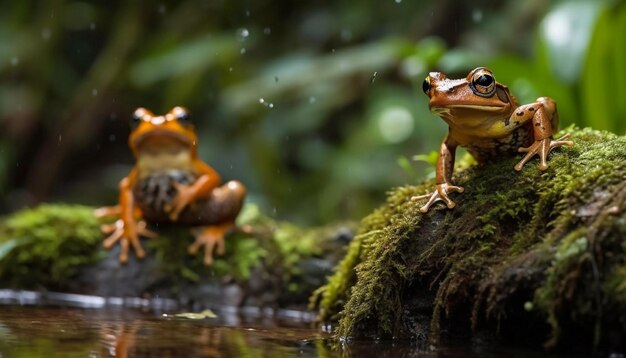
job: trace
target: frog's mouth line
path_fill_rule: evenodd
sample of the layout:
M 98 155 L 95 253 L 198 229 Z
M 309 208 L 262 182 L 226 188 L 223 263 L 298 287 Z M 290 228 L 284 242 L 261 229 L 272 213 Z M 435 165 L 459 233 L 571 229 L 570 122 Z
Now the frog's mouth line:
M 135 146 L 140 146 L 145 140 L 154 137 L 168 137 L 180 142 L 186 145 L 191 145 L 193 144 L 189 138 L 177 132 L 168 130 L 160 129 L 154 129 L 147 132 L 141 134 L 132 141 Z
M 489 106 L 462 104 L 456 104 L 454 105 L 448 105 L 444 107 L 431 107 L 431 112 L 436 114 L 440 114 L 449 113 L 451 109 L 470 109 L 483 111 L 490 112 L 497 112 L 503 109 L 505 106 Z

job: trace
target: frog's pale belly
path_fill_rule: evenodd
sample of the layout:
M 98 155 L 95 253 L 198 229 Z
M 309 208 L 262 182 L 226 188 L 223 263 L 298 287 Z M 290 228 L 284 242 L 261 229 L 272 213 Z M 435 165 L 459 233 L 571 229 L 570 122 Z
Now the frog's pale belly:
M 488 162 L 504 156 L 513 156 L 518 154 L 519 147 L 527 147 L 533 142 L 533 134 L 532 125 L 530 122 L 517 128 L 507 135 L 497 138 L 473 139 L 467 143 L 460 142 L 460 146 L 466 148 L 469 153 L 480 163 Z
M 140 179 L 133 189 L 133 193 L 138 207 L 142 210 L 143 216 L 148 222 L 157 223 L 165 223 L 172 222 L 166 207 L 171 204 L 178 192 L 174 184 L 192 185 L 198 177 L 193 171 L 177 170 L 165 170 L 152 173 Z M 191 225 L 213 225 L 234 220 L 241 209 L 242 203 L 242 198 L 235 195 L 235 193 L 221 188 L 215 188 L 208 198 L 201 198 L 189 204 L 181 213 L 175 223 Z

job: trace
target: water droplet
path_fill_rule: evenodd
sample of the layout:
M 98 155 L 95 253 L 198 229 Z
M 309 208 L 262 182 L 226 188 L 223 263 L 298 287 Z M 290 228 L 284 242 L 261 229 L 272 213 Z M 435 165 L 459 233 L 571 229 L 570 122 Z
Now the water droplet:
M 62 140 L 62 136 L 60 133 L 58 136 L 58 141 L 61 142 Z
M 250 34 L 248 29 L 244 28 L 241 28 L 237 30 L 237 37 L 239 41 L 244 41 L 248 38 Z
M 240 50 L 240 54 L 242 54 L 242 55 L 246 53 L 246 48 L 241 48 Z
M 312 104 L 316 102 L 317 101 L 316 97 L 312 96 L 310 96 L 308 100 L 310 104 Z
M 165 4 L 161 4 L 158 6 L 158 10 L 159 14 L 163 14 L 162 15 L 166 13 L 167 11 L 166 5 Z
M 395 1 L 395 3 L 399 4 L 403 1 L 401 0 L 393 0 Z
M 375 71 L 372 75 L 370 79 L 370 83 L 373 84 L 375 81 L 377 76 L 377 72 Z
M 48 28 L 43 28 L 41 34 L 43 40 L 49 40 L 51 36 L 51 30 Z
M 245 16 L 248 17 L 250 17 L 250 13 L 251 14 L 249 10 L 246 10 L 245 12 Z
M 270 27 L 266 27 L 263 29 L 263 33 L 266 35 L 272 34 L 271 33 L 271 29 Z
M 333 47 L 331 50 L 331 54 L 332 52 L 334 54 L 336 51 Z
M 15 56 L 11 58 L 11 65 L 13 66 L 17 66 L 20 62 L 20 58 L 16 56 Z
M 95 30 L 96 28 L 96 24 L 92 22 L 91 24 L 90 22 L 90 30 Z
M 93 90 L 92 88 L 92 96 L 94 96 L 94 97 L 98 95 L 98 91 L 95 87 Z
M 264 98 L 260 98 L 259 101 L 259 103 L 271 109 L 272 108 L 274 108 L 274 104 L 270 102 L 267 102 Z
M 233 72 L 233 67 L 229 67 L 229 72 Z

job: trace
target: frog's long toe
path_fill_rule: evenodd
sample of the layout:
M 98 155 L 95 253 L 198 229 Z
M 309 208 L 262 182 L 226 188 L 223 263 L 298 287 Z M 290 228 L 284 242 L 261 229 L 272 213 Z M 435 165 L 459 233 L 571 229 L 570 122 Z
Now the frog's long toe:
M 140 221 L 135 224 L 135 230 L 129 230 L 126 228 L 122 219 L 118 219 L 117 221 L 111 224 L 106 224 L 101 226 L 101 231 L 105 234 L 110 234 L 103 242 L 103 248 L 110 249 L 118 242 L 120 242 L 120 250 L 119 261 L 125 264 L 128 260 L 128 256 L 129 246 L 132 245 L 138 259 L 145 257 L 145 252 L 140 242 L 139 237 L 157 238 L 157 234 L 151 230 L 147 229 L 147 225 L 145 221 Z
M 457 204 L 449 198 L 448 193 L 453 192 L 457 192 L 461 193 L 465 190 L 461 187 L 444 183 L 437 185 L 437 189 L 432 193 L 418 196 L 414 196 L 410 199 L 413 201 L 417 201 L 428 198 L 428 202 L 419 209 L 422 213 L 426 213 L 433 204 L 438 201 L 444 201 L 449 209 L 453 209 Z
M 209 267 L 213 262 L 213 254 L 214 252 L 221 256 L 225 251 L 225 247 L 224 236 L 235 226 L 231 223 L 227 224 L 194 229 L 192 232 L 196 239 L 188 248 L 188 253 L 191 255 L 195 255 L 203 245 L 205 247 L 204 260 L 204 264 Z
M 570 134 L 566 134 L 556 140 L 549 138 L 538 140 L 528 147 L 522 147 L 517 150 L 520 152 L 525 152 L 526 154 L 522 160 L 513 168 L 517 171 L 520 171 L 527 162 L 535 155 L 539 155 L 540 162 L 538 168 L 542 171 L 546 170 L 548 166 L 547 162 L 549 153 L 555 148 L 563 146 L 574 146 L 574 141 L 563 140 L 569 138 Z

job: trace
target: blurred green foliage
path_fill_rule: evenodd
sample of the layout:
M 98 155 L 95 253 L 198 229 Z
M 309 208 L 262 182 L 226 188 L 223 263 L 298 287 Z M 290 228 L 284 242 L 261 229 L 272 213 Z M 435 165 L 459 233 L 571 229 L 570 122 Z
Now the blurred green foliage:
M 558 102 L 562 125 L 575 124 L 622 133 L 626 132 L 626 42 L 626 1 L 510 1 L 479 0 L 474 2 L 385 0 L 324 2 L 312 1 L 203 1 L 197 0 L 150 2 L 48 0 L 2 3 L 0 16 L 0 210 L 8 211 L 43 200 L 56 199 L 99 205 L 115 202 L 117 183 L 128 172 L 133 161 L 126 146 L 128 117 L 137 106 L 145 106 L 160 114 L 179 104 L 190 108 L 199 132 L 201 156 L 227 179 L 241 179 L 249 188 L 249 199 L 274 216 L 309 223 L 360 217 L 380 203 L 387 188 L 422 179 L 432 170 L 429 164 L 412 158 L 435 150 L 445 131 L 445 124 L 430 113 L 420 85 L 428 71 L 436 70 L 460 77 L 477 65 L 489 66 L 523 103 L 548 95 Z

